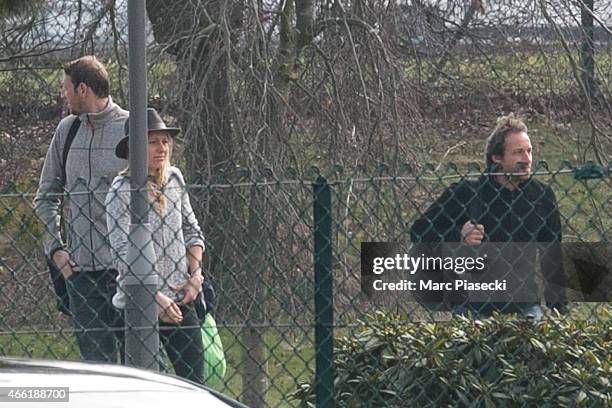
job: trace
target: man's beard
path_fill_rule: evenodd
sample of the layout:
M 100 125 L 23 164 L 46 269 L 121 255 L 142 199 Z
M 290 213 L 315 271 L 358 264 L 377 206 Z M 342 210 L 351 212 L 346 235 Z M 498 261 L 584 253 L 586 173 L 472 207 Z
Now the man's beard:
M 77 115 L 77 116 L 83 113 L 82 104 L 79 100 L 75 100 L 73 103 L 69 104 L 66 103 L 65 106 L 66 107 L 69 114 Z
M 508 177 L 511 179 L 519 179 L 529 175 L 529 167 L 526 162 L 522 162 L 518 161 L 513 167 L 510 173 L 513 173 Z M 524 173 L 522 174 L 515 174 L 517 173 Z
M 517 170 L 516 172 L 526 172 L 528 168 L 528 167 L 527 163 L 518 161 L 513 168 Z

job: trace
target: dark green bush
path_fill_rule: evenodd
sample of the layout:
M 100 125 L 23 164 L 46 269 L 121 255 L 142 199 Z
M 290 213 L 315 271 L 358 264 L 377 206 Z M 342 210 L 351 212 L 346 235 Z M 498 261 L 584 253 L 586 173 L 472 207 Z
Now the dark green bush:
M 506 316 L 498 316 L 483 320 L 456 318 L 449 322 L 413 324 L 402 319 L 398 316 L 379 313 L 360 322 L 360 327 L 350 335 L 335 338 L 334 362 L 336 406 L 341 407 L 560 407 L 612 407 L 612 346 L 609 321 L 576 321 L 561 319 L 552 319 L 536 324 Z M 293 395 L 301 407 L 314 406 L 314 388 L 312 384 L 303 384 Z

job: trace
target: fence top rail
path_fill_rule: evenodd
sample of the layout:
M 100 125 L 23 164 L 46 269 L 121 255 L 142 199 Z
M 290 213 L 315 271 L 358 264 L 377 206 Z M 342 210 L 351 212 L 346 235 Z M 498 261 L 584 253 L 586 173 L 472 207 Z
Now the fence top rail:
M 483 176 L 513 175 L 514 173 L 490 172 L 481 170 L 477 163 L 469 163 L 463 172 L 455 163 L 448 163 L 443 170 L 428 163 L 417 172 L 413 170 L 400 169 L 396 171 L 385 165 L 380 165 L 375 168 L 369 168 L 365 166 L 356 166 L 346 171 L 340 166 L 334 167 L 331 171 L 326 173 L 314 166 L 301 178 L 297 178 L 297 173 L 287 172 L 280 176 L 273 174 L 270 169 L 254 175 L 244 169 L 236 173 L 237 179 L 223 174 L 218 175 L 209 183 L 187 183 L 184 188 L 188 190 L 229 190 L 239 188 L 254 188 L 280 186 L 301 186 L 309 189 L 319 176 L 323 176 L 330 185 L 339 185 L 351 183 L 384 182 L 434 182 L 458 180 L 465 178 L 475 178 Z M 600 179 L 609 178 L 612 173 L 612 162 L 603 167 L 590 162 L 580 165 L 574 165 L 568 161 L 563 162 L 556 171 L 551 169 L 546 162 L 541 161 L 537 163 L 532 175 L 536 177 L 571 175 L 577 180 Z M 0 198 L 33 198 L 36 194 L 34 190 L 35 182 L 30 186 L 21 186 L 10 180 L 0 191 Z M 91 191 L 75 191 L 68 194 L 73 196 L 91 194 Z M 51 198 L 65 196 L 67 193 L 51 193 L 46 196 Z M 148 191 L 147 187 L 131 191 Z M 105 191 L 94 191 L 94 194 L 105 194 Z M 221 176 L 226 179 L 220 181 Z

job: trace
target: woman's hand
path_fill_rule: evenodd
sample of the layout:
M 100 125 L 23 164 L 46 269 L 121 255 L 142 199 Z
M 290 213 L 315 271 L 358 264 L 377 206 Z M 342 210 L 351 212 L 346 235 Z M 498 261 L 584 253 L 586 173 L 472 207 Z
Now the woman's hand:
M 192 274 L 188 282 L 184 285 L 175 289 L 176 288 L 172 288 L 173 290 L 178 291 L 183 290 L 185 294 L 184 298 L 178 303 L 184 305 L 192 302 L 196 299 L 201 289 L 203 281 L 203 277 L 200 270 Z
M 182 313 L 177 303 L 173 301 L 168 297 L 159 291 L 155 295 L 155 299 L 159 307 L 158 316 L 161 321 L 167 323 L 180 324 L 183 318 Z

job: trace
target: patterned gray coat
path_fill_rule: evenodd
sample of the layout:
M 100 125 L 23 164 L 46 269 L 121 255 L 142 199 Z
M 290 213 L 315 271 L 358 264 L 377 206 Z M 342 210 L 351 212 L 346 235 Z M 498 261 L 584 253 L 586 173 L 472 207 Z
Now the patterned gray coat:
M 182 174 L 178 168 L 169 167 L 166 176 L 167 183 L 163 190 L 167 201 L 163 216 L 149 206 L 148 220 L 151 230 L 155 255 L 154 272 L 158 274 L 159 290 L 174 301 L 176 294 L 170 287 L 182 286 L 189 280 L 188 264 L 186 255 L 187 249 L 193 246 L 200 246 L 204 249 L 204 239 L 197 220 L 193 212 Z M 117 293 L 112 300 L 116 308 L 125 308 L 126 298 L 122 283 L 129 267 L 126 262 L 129 244 L 128 237 L 131 214 L 128 208 L 130 200 L 130 181 L 129 176 L 116 176 L 106 197 L 107 225 L 114 265 L 119 272 Z

